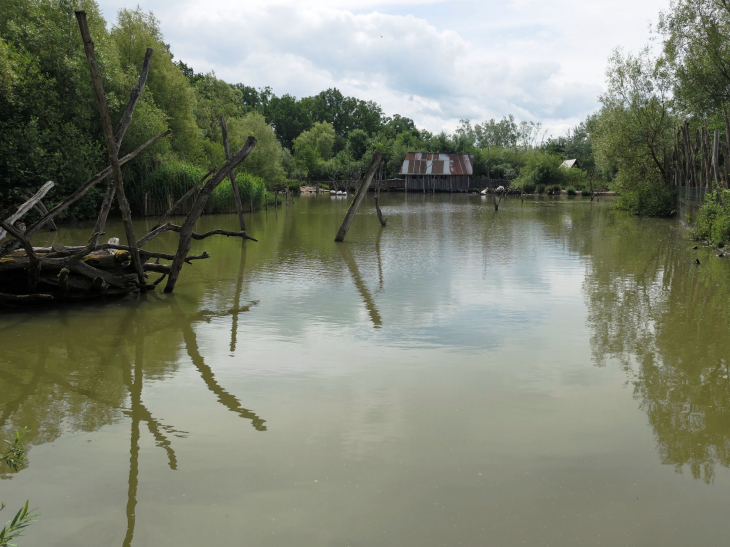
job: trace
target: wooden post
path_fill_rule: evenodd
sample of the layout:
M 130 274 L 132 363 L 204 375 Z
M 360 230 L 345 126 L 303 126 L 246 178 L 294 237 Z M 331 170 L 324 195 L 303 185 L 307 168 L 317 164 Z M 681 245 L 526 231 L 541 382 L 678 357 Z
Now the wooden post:
M 245 222 L 242 202 L 238 186 L 237 184 L 234 170 L 231 170 L 229 178 L 230 178 L 232 188 L 241 231 L 246 231 L 246 227 Z M 221 128 L 226 160 L 229 160 L 231 156 L 227 128 L 225 120 L 222 115 L 220 118 L 220 124 Z
M 353 201 L 347 212 L 342 224 L 336 236 L 335 242 L 343 242 L 357 211 L 367 192 L 372 181 L 374 175 L 382 158 L 382 154 L 378 151 L 374 151 L 371 161 Z
M 178 248 L 172 264 L 164 292 L 169 294 L 173 291 L 183 265 L 191 246 L 193 229 L 209 198 L 213 191 L 232 170 L 251 153 L 257 142 L 255 138 L 250 136 L 242 148 L 226 162 L 222 168 L 203 186 L 181 229 Z
M 93 88 L 100 114 L 106 147 L 112 171 L 112 175 L 115 180 L 117 201 L 122 215 L 126 235 L 132 258 L 132 264 L 138 276 L 139 286 L 145 286 L 145 276 L 136 242 L 130 209 L 124 191 L 123 181 L 113 129 L 101 77 L 95 56 L 94 46 L 87 23 L 85 11 L 75 11 L 81 33 L 85 52 L 92 79 Z
M 383 227 L 385 227 L 387 222 L 384 218 L 381 210 L 379 204 L 380 192 L 380 188 L 382 184 L 382 169 L 383 163 L 381 163 L 381 167 L 380 172 L 378 184 L 375 193 L 375 202 L 377 214 L 380 222 Z

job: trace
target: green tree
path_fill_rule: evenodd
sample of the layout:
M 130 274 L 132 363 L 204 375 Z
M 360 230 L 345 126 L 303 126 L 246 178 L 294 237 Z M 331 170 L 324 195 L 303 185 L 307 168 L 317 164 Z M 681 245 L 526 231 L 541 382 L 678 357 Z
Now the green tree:
M 254 150 L 240 167 L 242 171 L 261 178 L 271 187 L 283 182 L 284 177 L 283 156 L 282 147 L 275 133 L 262 114 L 258 112 L 251 112 L 242 117 L 232 119 L 227 123 L 232 149 L 237 149 L 241 147 L 248 136 L 253 136 L 258 140 Z

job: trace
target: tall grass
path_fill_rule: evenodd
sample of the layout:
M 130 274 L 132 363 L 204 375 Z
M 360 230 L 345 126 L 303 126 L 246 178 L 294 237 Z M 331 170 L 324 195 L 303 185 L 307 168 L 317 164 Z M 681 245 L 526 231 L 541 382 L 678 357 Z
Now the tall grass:
M 128 193 L 130 201 L 137 212 L 142 211 L 145 192 L 149 192 L 149 198 L 151 202 L 161 204 L 162 209 L 166 210 L 170 202 L 174 202 L 197 184 L 205 173 L 203 168 L 183 162 L 172 161 L 163 163 L 152 172 L 146 173 L 132 184 Z M 261 208 L 266 203 L 267 191 L 265 182 L 259 177 L 245 173 L 237 173 L 236 180 L 245 210 Z M 230 179 L 226 178 L 213 192 L 207 202 L 204 212 L 210 214 L 236 212 L 235 199 Z M 186 211 L 192 203 L 191 199 L 188 204 L 183 204 L 182 211 Z

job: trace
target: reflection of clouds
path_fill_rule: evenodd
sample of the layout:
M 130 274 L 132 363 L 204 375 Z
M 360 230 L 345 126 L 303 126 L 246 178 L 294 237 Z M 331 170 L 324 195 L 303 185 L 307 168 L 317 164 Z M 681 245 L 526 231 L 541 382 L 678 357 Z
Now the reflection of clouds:
M 382 444 L 402 438 L 405 427 L 400 394 L 396 388 L 369 389 L 365 386 L 355 388 L 351 396 L 351 402 L 349 410 L 345 410 L 348 416 L 348 423 L 342 435 L 341 444 L 343 455 L 352 459 L 362 459 L 380 450 Z

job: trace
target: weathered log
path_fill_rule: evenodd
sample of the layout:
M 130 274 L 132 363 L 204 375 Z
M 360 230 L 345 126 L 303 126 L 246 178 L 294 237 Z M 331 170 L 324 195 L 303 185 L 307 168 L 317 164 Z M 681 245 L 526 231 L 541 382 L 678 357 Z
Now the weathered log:
M 340 242 L 344 241 L 347 233 L 361 203 L 366 195 L 373 178 L 382 158 L 382 154 L 378 151 L 374 151 L 371 161 L 363 177 L 362 181 L 354 199 L 346 214 L 342 224 L 336 236 L 335 241 Z
M 137 290 L 133 282 L 130 286 L 129 278 L 96 268 L 84 262 L 81 255 L 85 251 L 81 251 L 73 256 L 56 258 L 38 257 L 40 262 L 42 271 L 57 272 L 65 268 L 72 272 L 91 279 L 96 277 L 100 277 L 110 285 L 122 289 Z M 19 257 L 5 257 L 0 260 L 0 273 L 24 270 L 29 270 L 31 263 L 31 259 L 27 256 L 21 256 Z
M 234 199 L 239 220 L 240 230 L 245 233 L 246 228 L 242 202 L 235 175 L 235 170 L 232 169 L 229 176 L 234 196 Z M 220 118 L 220 124 L 222 132 L 222 137 L 226 160 L 229 160 L 231 156 L 227 128 L 225 120 L 222 115 Z
M 42 201 L 38 201 L 33 207 L 41 216 L 47 215 L 48 211 Z M 54 221 L 51 219 L 45 224 L 48 229 L 53 232 L 58 231 L 58 229 Z M 32 195 L 28 192 L 24 192 L 23 197 L 27 200 L 32 199 Z
M 22 232 L 8 222 L 0 220 L 0 226 L 19 241 L 25 249 L 28 261 L 28 285 L 30 289 L 36 289 L 41 268 L 41 263 L 33 249 L 32 245 Z
M 150 233 L 139 241 L 138 242 L 138 247 L 142 247 L 150 239 L 145 239 L 155 230 L 162 225 L 162 223 L 170 217 L 179 206 L 183 204 L 184 201 L 192 196 L 202 185 L 209 176 L 215 172 L 212 168 L 200 179 L 196 185 L 187 192 L 161 216 L 157 223 L 152 229 Z
M 85 256 L 82 260 L 86 263 L 94 267 L 105 270 L 112 270 L 129 264 L 131 259 L 131 255 L 129 251 L 125 250 L 117 250 L 112 254 L 105 253 L 103 254 L 90 254 Z
M 178 247 L 164 292 L 169 293 L 173 291 L 186 257 L 191 247 L 193 228 L 204 208 L 210 195 L 226 176 L 252 152 L 257 142 L 251 135 L 240 150 L 226 162 L 222 168 L 203 186 L 196 200 L 181 229 Z
M 51 181 L 47 181 L 39 190 L 39 191 L 19 207 L 13 215 L 6 219 L 6 222 L 11 225 L 15 224 L 19 219 L 29 211 L 54 187 L 54 183 Z M 7 229 L 0 229 L 0 240 L 4 239 L 7 234 Z
M 104 138 L 110 164 L 112 168 L 112 175 L 115 181 L 117 201 L 120 209 L 126 234 L 132 257 L 132 264 L 139 277 L 139 285 L 145 285 L 144 271 L 136 244 L 136 238 L 133 227 L 130 208 L 125 196 L 123 181 L 116 143 L 101 76 L 96 60 L 94 46 L 87 23 L 85 11 L 75 11 L 81 34 L 88 66 L 91 74 L 92 84 L 101 119 Z

